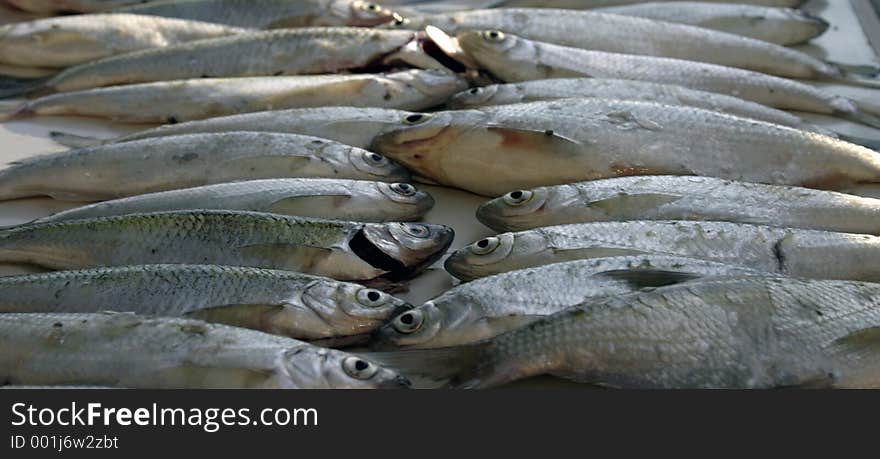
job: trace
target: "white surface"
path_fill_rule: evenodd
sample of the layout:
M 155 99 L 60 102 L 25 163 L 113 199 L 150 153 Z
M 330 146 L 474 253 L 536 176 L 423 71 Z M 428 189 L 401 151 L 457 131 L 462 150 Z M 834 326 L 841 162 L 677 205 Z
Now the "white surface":
M 0 124 L 0 164 L 43 153 L 64 149 L 48 139 L 48 131 L 55 130 L 106 137 L 141 129 L 145 126 L 122 125 L 81 118 L 42 117 Z M 806 7 L 827 20 L 833 25 L 827 33 L 802 49 L 815 55 L 850 64 L 880 64 L 869 44 L 849 3 L 845 1 L 813 1 Z M 437 187 L 419 186 L 433 194 L 437 201 L 436 207 L 427 217 L 426 222 L 446 224 L 455 228 L 456 237 L 452 250 L 491 234 L 492 231 L 478 223 L 474 217 L 474 210 L 485 198 L 458 191 Z M 75 204 L 43 199 L 31 199 L 0 203 L 0 225 L 18 224 L 75 206 Z M 451 287 L 454 281 L 438 266 L 414 281 L 410 292 L 398 295 L 416 304 L 420 303 Z M 880 131 L 832 118 L 815 115 L 803 115 L 815 122 L 848 134 L 880 139 Z M 880 108 L 880 91 L 862 88 L 823 84 L 830 90 Z M 23 267 L 0 266 L 0 275 L 27 272 Z M 0 18 L 9 18 L 0 9 Z

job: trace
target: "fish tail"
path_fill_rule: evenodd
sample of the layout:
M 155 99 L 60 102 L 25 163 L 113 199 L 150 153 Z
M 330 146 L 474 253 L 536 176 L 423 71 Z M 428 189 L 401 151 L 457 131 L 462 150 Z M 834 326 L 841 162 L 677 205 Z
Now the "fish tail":
M 456 388 L 464 388 L 479 387 L 483 379 L 482 374 L 488 374 L 484 350 L 490 345 L 489 341 L 453 347 L 430 349 L 420 349 L 362 353 L 365 358 L 369 359 L 395 370 L 412 381 L 415 388 L 435 388 L 439 387 Z
M 82 148 L 96 146 L 106 143 L 106 141 L 98 138 L 57 131 L 51 131 L 48 136 L 57 143 L 72 148 Z
M 0 99 L 10 98 L 40 93 L 44 92 L 48 92 L 46 84 L 50 79 L 50 77 L 37 78 L 29 79 L 4 76 L 0 76 Z
M 830 62 L 828 63 L 838 69 L 840 74 L 835 80 L 845 83 L 872 88 L 880 88 L 880 67 L 865 65 L 853 65 Z
M 876 139 L 871 139 L 854 136 L 851 136 L 842 134 L 838 134 L 837 137 L 841 140 L 866 147 L 867 148 L 880 152 L 880 140 Z

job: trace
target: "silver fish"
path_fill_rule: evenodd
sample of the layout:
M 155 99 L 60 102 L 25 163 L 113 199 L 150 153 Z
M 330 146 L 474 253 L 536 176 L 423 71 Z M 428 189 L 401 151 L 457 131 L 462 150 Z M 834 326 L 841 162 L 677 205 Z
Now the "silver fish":
M 211 264 L 288 270 L 352 281 L 404 280 L 413 277 L 444 254 L 454 238 L 452 229 L 441 225 L 402 223 L 362 223 L 314 219 L 253 212 L 194 210 L 129 215 L 58 222 L 28 224 L 0 230 L 0 263 L 29 264 L 55 270 L 145 264 Z
M 294 177 L 309 178 L 328 178 L 406 182 L 409 176 L 405 169 L 378 154 L 319 138 L 292 134 L 249 132 L 227 132 L 173 136 L 92 147 L 33 157 L 16 162 L 0 172 L 0 198 L 5 200 L 36 196 L 50 196 L 61 200 L 84 201 L 104 200 L 169 190 L 245 180 Z
M 553 78 L 591 77 L 635 80 L 678 85 L 694 89 L 725 94 L 782 109 L 821 113 L 838 116 L 879 128 L 880 119 L 863 111 L 852 101 L 801 82 L 747 70 L 679 59 L 592 51 L 533 41 L 498 31 L 464 32 L 456 37 L 458 44 L 469 59 L 475 60 L 480 66 L 505 82 L 514 82 Z
M 80 15 L 41 19 L 0 26 L 0 63 L 24 67 L 63 68 L 115 55 L 134 51 L 171 46 L 196 40 L 244 33 L 248 30 L 204 22 L 125 14 L 103 14 L 99 15 Z
M 497 7 L 534 7 L 576 9 L 588 9 L 644 2 L 636 0 L 448 0 L 443 2 L 455 5 L 463 10 L 467 9 Z M 792 7 L 799 6 L 804 0 L 742 0 L 737 3 L 783 7 Z M 439 3 L 439 0 L 385 0 L 381 4 L 390 5 L 409 5 L 417 7 L 427 4 Z M 709 2 L 729 2 L 729 0 L 705 0 Z M 674 2 L 679 0 L 669 0 Z
M 692 25 L 726 32 L 787 46 L 801 44 L 821 35 L 828 29 L 829 23 L 820 17 L 799 9 L 765 7 L 756 5 L 710 2 L 675 1 L 677 2 L 642 2 L 631 5 L 597 9 L 597 11 Z
M 258 388 L 262 389 L 401 388 L 409 386 L 405 378 L 366 359 L 343 352 L 314 346 L 295 339 L 267 334 L 252 330 L 185 319 L 145 317 L 127 313 L 103 313 L 95 314 L 0 314 L 0 379 L 15 385 L 78 385 L 160 389 Z
M 207 78 L 136 84 L 53 94 L 23 103 L 8 117 L 20 117 L 32 115 L 76 115 L 101 117 L 119 121 L 141 123 L 174 123 L 260 111 L 299 108 L 337 106 L 376 107 L 409 110 L 424 110 L 443 103 L 453 94 L 469 87 L 464 79 L 449 72 L 440 70 L 411 70 L 387 74 L 323 75 L 273 77 Z
M 564 261 L 615 256 L 630 256 L 650 254 L 691 257 L 742 266 L 765 272 L 774 272 L 797 277 L 880 281 L 880 238 L 869 235 L 774 227 L 723 222 L 665 221 L 628 221 L 576 224 L 547 227 L 486 238 L 453 253 L 446 261 L 446 269 L 459 279 L 469 280 L 518 269 Z
M 880 388 L 880 285 L 871 283 L 750 277 L 712 280 L 676 285 L 639 293 L 591 301 L 481 343 L 454 348 L 406 351 L 374 357 L 411 375 L 431 367 L 453 377 L 451 386 L 472 388 L 491 387 L 533 375 L 550 374 L 581 382 L 624 388 L 768 388 L 783 387 Z
M 539 227 L 573 223 L 630 220 L 694 220 L 723 221 L 855 233 L 880 234 L 880 200 L 812 189 L 737 182 L 707 177 L 643 176 L 618 178 L 515 191 L 483 204 L 477 211 L 477 217 L 483 224 L 500 231 L 517 231 Z
M 408 126 L 379 135 L 372 144 L 372 150 L 385 154 L 417 174 L 437 183 L 493 197 L 518 189 L 631 175 L 699 175 L 762 183 L 793 185 L 831 189 L 856 182 L 880 182 L 880 154 L 864 147 L 815 133 L 696 108 L 632 101 L 596 99 L 561 99 L 552 101 L 486 107 L 479 110 L 450 111 L 406 117 Z
M 631 293 L 643 288 L 665 286 L 705 277 L 744 275 L 759 275 L 758 272 L 736 266 L 688 258 L 661 256 L 637 256 L 604 258 L 559 263 L 500 274 L 460 285 L 413 309 L 401 312 L 375 334 L 372 347 L 432 348 L 454 346 L 484 340 L 595 298 Z
M 143 265 L 26 275 L 0 278 L 0 311 L 7 313 L 35 312 L 78 313 L 102 312 L 111 310 L 169 317 L 185 317 L 259 330 L 269 333 L 307 340 L 349 337 L 366 334 L 377 328 L 395 314 L 410 309 L 405 302 L 385 293 L 358 285 L 293 272 L 222 266 L 198 265 Z
M 434 199 L 428 194 L 407 183 L 393 183 L 332 179 L 271 179 L 228 183 L 154 193 L 98 203 L 61 212 L 38 220 L 38 222 L 52 222 L 151 212 L 200 209 L 239 210 L 328 219 L 369 222 L 412 221 L 421 219 L 434 205 Z
M 118 7 L 142 3 L 144 0 L 6 0 L 6 3 L 25 11 L 40 13 L 89 13 L 105 11 Z

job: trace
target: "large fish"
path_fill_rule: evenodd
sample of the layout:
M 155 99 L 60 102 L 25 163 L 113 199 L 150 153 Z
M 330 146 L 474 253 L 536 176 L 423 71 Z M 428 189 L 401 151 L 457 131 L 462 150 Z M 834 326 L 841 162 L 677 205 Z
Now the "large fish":
M 63 68 L 119 54 L 146 49 L 166 47 L 197 40 L 243 33 L 247 30 L 212 23 L 126 14 L 103 14 L 99 15 L 81 15 L 42 19 L 0 26 L 0 63 L 22 67 Z
M 382 155 L 317 137 L 265 132 L 225 132 L 173 136 L 97 146 L 32 157 L 14 163 L 0 171 L 0 200 L 49 195 L 57 199 L 76 201 L 96 201 L 170 190 L 246 180 L 281 178 L 325 178 L 406 182 L 410 176 L 403 167 L 389 161 Z
M 25 312 L 84 313 L 113 311 L 172 317 L 185 317 L 259 330 L 264 332 L 308 340 L 351 338 L 368 333 L 378 328 L 392 316 L 410 308 L 405 302 L 385 293 L 358 285 L 293 272 L 222 266 L 198 265 L 141 265 L 5 277 L 0 277 L 0 312 Z
M 516 82 L 552 78 L 592 77 L 636 80 L 678 85 L 694 89 L 730 95 L 777 108 L 834 115 L 879 128 L 880 119 L 863 111 L 852 101 L 801 82 L 747 70 L 679 59 L 592 51 L 533 41 L 498 31 L 463 32 L 457 36 L 457 43 L 469 59 L 505 82 Z
M 423 370 L 438 376 L 452 376 L 452 387 L 491 387 L 534 375 L 550 374 L 582 382 L 622 388 L 761 388 L 794 387 L 880 388 L 880 285 L 871 283 L 750 277 L 699 281 L 632 294 L 589 301 L 481 343 L 459 347 L 378 354 L 374 357 L 410 375 L 421 375 Z
M 11 113 L 11 117 L 34 115 L 77 115 L 101 117 L 119 121 L 141 123 L 174 123 L 253 112 L 284 109 L 335 106 L 377 107 L 410 110 L 424 110 L 443 103 L 453 94 L 469 86 L 464 79 L 449 72 L 441 70 L 411 70 L 387 74 L 327 75 L 226 78 L 209 78 L 135 84 L 53 94 L 23 103 Z
M 197 209 L 240 210 L 339 220 L 370 222 L 413 221 L 421 219 L 434 205 L 434 200 L 430 195 L 409 184 L 335 179 L 269 179 L 228 183 L 154 193 L 98 203 L 61 212 L 38 220 L 42 222 L 58 221 L 152 212 Z
M 211 264 L 288 270 L 352 281 L 399 280 L 411 278 L 443 255 L 453 240 L 453 229 L 440 225 L 401 223 L 362 223 L 314 219 L 253 212 L 194 210 L 129 215 L 57 222 L 36 223 L 0 230 L 0 263 L 23 263 L 55 270 L 145 264 Z
M 402 388 L 410 385 L 405 378 L 364 358 L 340 351 L 317 347 L 297 340 L 246 329 L 186 319 L 145 317 L 127 313 L 102 313 L 98 314 L 0 314 L 0 379 L 10 384 L 34 386 L 47 385 L 102 386 L 150 389 L 181 389 L 242 388 L 258 389 Z
M 793 185 L 831 189 L 853 183 L 880 181 L 880 154 L 864 147 L 815 133 L 697 108 L 632 101 L 593 99 L 562 99 L 551 101 L 507 105 L 471 110 L 441 112 L 408 117 L 408 126 L 379 135 L 371 148 L 399 162 L 417 174 L 437 183 L 495 197 L 517 189 L 631 175 L 699 175 L 762 183 Z
M 572 223 L 633 220 L 692 220 L 721 221 L 857 233 L 880 234 L 880 200 L 812 189 L 737 182 L 707 177 L 681 176 L 643 176 L 618 178 L 515 191 L 481 205 L 477 211 L 477 218 L 487 226 L 500 231 L 517 231 L 540 227 Z
M 603 258 L 559 263 L 500 274 L 460 285 L 413 309 L 401 312 L 375 334 L 372 346 L 376 348 L 431 348 L 452 346 L 480 341 L 524 325 L 594 298 L 631 293 L 645 288 L 666 286 L 705 277 L 743 275 L 759 275 L 758 272 L 736 266 L 688 258 L 661 256 L 635 256 Z
M 145 0 L 6 0 L 6 3 L 22 10 L 38 13 L 88 13 L 104 11 L 123 6 L 141 3 Z
M 651 19 L 686 24 L 731 33 L 786 46 L 804 43 L 824 33 L 829 28 L 829 23 L 820 17 L 799 9 L 765 7 L 756 5 L 710 2 L 675 1 L 677 2 L 645 2 L 622 6 L 597 9 L 601 12 L 641 17 Z
M 667 221 L 628 221 L 576 224 L 547 227 L 489 237 L 456 251 L 446 261 L 446 269 L 459 279 L 469 280 L 518 269 L 565 261 L 603 257 L 653 254 L 689 257 L 738 265 L 765 272 L 774 272 L 797 277 L 880 281 L 880 237 L 862 234 L 843 233 L 721 222 Z
M 370 27 L 391 21 L 394 17 L 393 12 L 374 3 L 361 0 L 173 0 L 169 1 L 155 1 L 116 10 L 130 13 L 204 21 L 241 27 L 262 28 L 278 28 L 320 26 L 361 26 Z
M 466 11 L 415 18 L 392 23 L 391 27 L 408 28 L 420 30 L 432 25 L 450 34 L 486 30 L 514 34 L 525 39 L 595 51 L 674 58 L 740 68 L 791 78 L 830 80 L 842 80 L 880 87 L 880 80 L 868 78 L 880 72 L 877 68 L 864 69 L 867 76 L 851 74 L 839 67 L 798 51 L 768 42 L 704 28 L 636 17 L 587 11 L 577 11 L 542 8 L 534 9 L 510 9 L 504 8 Z

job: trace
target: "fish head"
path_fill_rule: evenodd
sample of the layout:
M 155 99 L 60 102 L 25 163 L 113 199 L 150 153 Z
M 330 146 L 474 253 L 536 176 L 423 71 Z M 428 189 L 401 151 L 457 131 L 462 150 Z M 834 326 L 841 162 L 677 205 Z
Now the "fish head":
M 410 304 L 389 294 L 357 284 L 323 279 L 311 283 L 301 294 L 301 302 L 321 317 L 342 336 L 349 336 L 367 333 L 396 315 L 412 308 Z
M 512 60 L 530 62 L 537 62 L 538 52 L 533 42 L 521 38 L 514 35 L 497 30 L 485 30 L 481 31 L 466 31 L 456 35 L 456 43 L 462 52 L 482 68 L 490 71 L 499 64 Z
M 377 182 L 376 186 L 379 192 L 390 200 L 394 206 L 406 206 L 412 208 L 412 212 L 407 212 L 409 215 L 422 216 L 434 207 L 435 201 L 431 195 L 426 192 L 417 189 L 414 185 L 407 183 L 393 183 Z
M 468 281 L 491 275 L 532 266 L 536 259 L 541 259 L 543 254 L 552 249 L 548 241 L 539 231 L 527 231 L 516 233 L 506 233 L 483 239 L 456 251 L 445 261 L 445 269 L 459 280 Z
M 310 345 L 304 345 L 282 352 L 279 367 L 279 388 L 348 389 L 381 389 L 408 388 L 411 382 L 396 372 L 364 358 L 344 352 Z
M 530 190 L 516 190 L 482 204 L 477 210 L 476 215 L 478 220 L 491 228 L 502 231 L 515 231 L 534 227 L 530 222 L 537 218 L 543 213 L 551 192 L 546 188 L 537 188 Z
M 453 95 L 447 103 L 447 107 L 454 109 L 464 109 L 482 106 L 488 104 L 499 91 L 499 85 L 488 85 L 490 86 L 477 87 L 471 88 Z
M 454 238 L 454 231 L 448 226 L 413 223 L 396 223 L 366 224 L 362 231 L 363 238 L 352 242 L 352 249 L 364 260 L 373 266 L 388 271 L 387 277 L 394 279 L 405 279 L 410 278 L 443 256 Z
M 397 181 L 404 182 L 410 179 L 409 173 L 405 167 L 388 159 L 388 158 L 381 154 L 357 148 L 351 147 L 348 153 L 348 159 L 355 169 L 374 177 L 380 181 Z
M 429 344 L 444 326 L 444 311 L 436 307 L 435 302 L 427 302 L 417 307 L 394 316 L 390 321 L 373 333 L 370 346 L 376 349 L 414 348 L 433 347 Z
M 361 0 L 332 0 L 329 6 L 329 14 L 323 16 L 327 19 L 311 24 L 314 26 L 344 26 L 371 27 L 392 22 L 398 16 L 392 11 L 378 4 Z
M 416 69 L 406 71 L 398 72 L 386 75 L 387 79 L 397 82 L 403 88 L 416 91 L 425 96 L 435 97 L 444 101 L 451 95 L 468 87 L 468 83 L 465 79 L 450 71 L 437 69 L 429 69 L 421 70 Z

